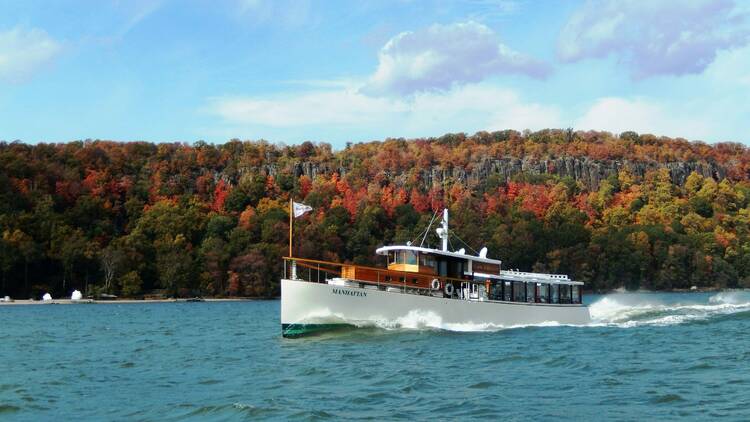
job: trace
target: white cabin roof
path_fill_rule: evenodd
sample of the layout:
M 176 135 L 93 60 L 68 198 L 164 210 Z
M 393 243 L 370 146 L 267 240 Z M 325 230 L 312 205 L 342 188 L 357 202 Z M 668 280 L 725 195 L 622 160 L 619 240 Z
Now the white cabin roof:
M 508 281 L 513 281 L 534 282 L 554 284 L 583 285 L 585 284 L 582 282 L 570 280 L 567 275 L 557 274 L 533 273 L 508 270 L 501 270 L 499 275 L 495 275 L 492 277 Z
M 502 261 L 488 258 L 484 258 L 463 253 L 453 252 L 408 245 L 395 245 L 391 246 L 386 246 L 376 249 L 376 253 L 380 255 L 387 255 L 388 252 L 395 251 L 404 251 L 402 250 L 440 255 L 464 259 L 491 264 L 501 265 Z

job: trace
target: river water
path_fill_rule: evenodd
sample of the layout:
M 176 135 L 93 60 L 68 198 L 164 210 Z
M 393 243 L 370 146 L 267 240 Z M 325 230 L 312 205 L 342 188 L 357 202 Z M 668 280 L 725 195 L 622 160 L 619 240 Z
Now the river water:
M 465 326 L 454 332 L 416 314 L 413 318 L 300 339 L 281 339 L 278 301 L 195 303 L 0 306 L 0 420 L 249 420 L 266 419 L 325 420 L 332 419 L 415 420 L 436 419 L 578 420 L 695 419 L 750 420 L 750 292 L 715 293 L 652 293 L 587 296 L 594 322 L 589 326 L 538 326 L 507 329 Z

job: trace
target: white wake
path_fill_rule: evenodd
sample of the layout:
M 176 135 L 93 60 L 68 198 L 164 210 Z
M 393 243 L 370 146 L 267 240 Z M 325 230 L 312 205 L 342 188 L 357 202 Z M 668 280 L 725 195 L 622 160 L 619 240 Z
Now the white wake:
M 591 323 L 577 327 L 614 327 L 627 328 L 643 326 L 663 326 L 708 319 L 718 316 L 750 311 L 750 291 L 727 291 L 714 294 L 706 301 L 703 296 L 695 296 L 691 294 L 685 294 L 684 301 L 668 303 L 662 300 L 669 297 L 651 293 L 615 293 L 604 296 L 589 305 Z M 372 316 L 365 320 L 354 320 L 328 310 L 323 310 L 309 315 L 304 321 L 308 323 L 334 323 L 347 324 L 357 327 L 374 327 L 390 331 L 395 330 L 439 330 L 461 332 L 487 332 L 528 327 L 548 327 L 565 325 L 554 321 L 520 325 L 500 325 L 488 323 L 448 323 L 438 314 L 432 311 L 412 310 L 408 314 L 393 319 L 377 316 Z
M 593 326 L 609 325 L 627 328 L 653 324 L 657 326 L 679 324 L 692 321 L 703 320 L 718 316 L 750 311 L 750 291 L 727 291 L 714 294 L 708 299 L 708 303 L 695 302 L 689 294 L 685 295 L 685 301 L 670 303 L 664 303 L 658 295 L 648 294 L 614 294 L 605 296 L 589 306 Z

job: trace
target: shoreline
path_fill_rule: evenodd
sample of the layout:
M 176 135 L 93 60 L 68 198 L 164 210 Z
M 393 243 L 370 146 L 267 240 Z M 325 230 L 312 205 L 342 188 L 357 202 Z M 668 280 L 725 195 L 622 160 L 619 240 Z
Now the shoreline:
M 277 298 L 260 298 L 247 297 L 243 298 L 206 298 L 198 301 L 190 298 L 182 299 L 128 299 L 106 300 L 84 299 L 79 300 L 65 299 L 55 299 L 48 301 L 24 299 L 7 302 L 0 300 L 0 306 L 48 305 L 75 305 L 98 304 L 133 304 L 156 303 L 189 303 L 194 302 L 198 303 L 203 302 L 235 302 L 254 301 L 279 299 Z
M 13 300 L 9 302 L 4 302 L 0 296 L 0 306 L 50 305 L 74 305 L 97 304 L 135 304 L 158 303 L 189 303 L 212 302 L 240 302 L 274 300 L 279 300 L 280 296 L 275 297 L 250 297 L 228 298 L 201 298 L 199 301 L 194 298 L 148 299 L 123 299 L 107 300 L 85 299 L 76 300 L 68 299 L 53 299 L 49 301 L 26 299 Z M 748 291 L 750 289 L 740 288 L 700 288 L 698 289 L 675 289 L 651 291 L 647 290 L 625 291 L 617 289 L 606 291 L 584 291 L 584 294 L 595 294 L 597 295 L 637 293 L 706 293 L 728 291 Z

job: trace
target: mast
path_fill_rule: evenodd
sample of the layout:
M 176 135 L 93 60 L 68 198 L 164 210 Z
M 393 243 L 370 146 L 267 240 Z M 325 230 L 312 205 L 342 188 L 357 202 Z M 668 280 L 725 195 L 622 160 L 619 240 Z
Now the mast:
M 442 226 L 435 230 L 442 241 L 442 251 L 448 251 L 448 241 L 449 237 L 448 226 L 448 209 L 446 208 L 443 212 Z
M 293 222 L 293 199 L 290 194 L 289 211 L 289 258 L 293 257 L 292 250 L 292 244 Z

